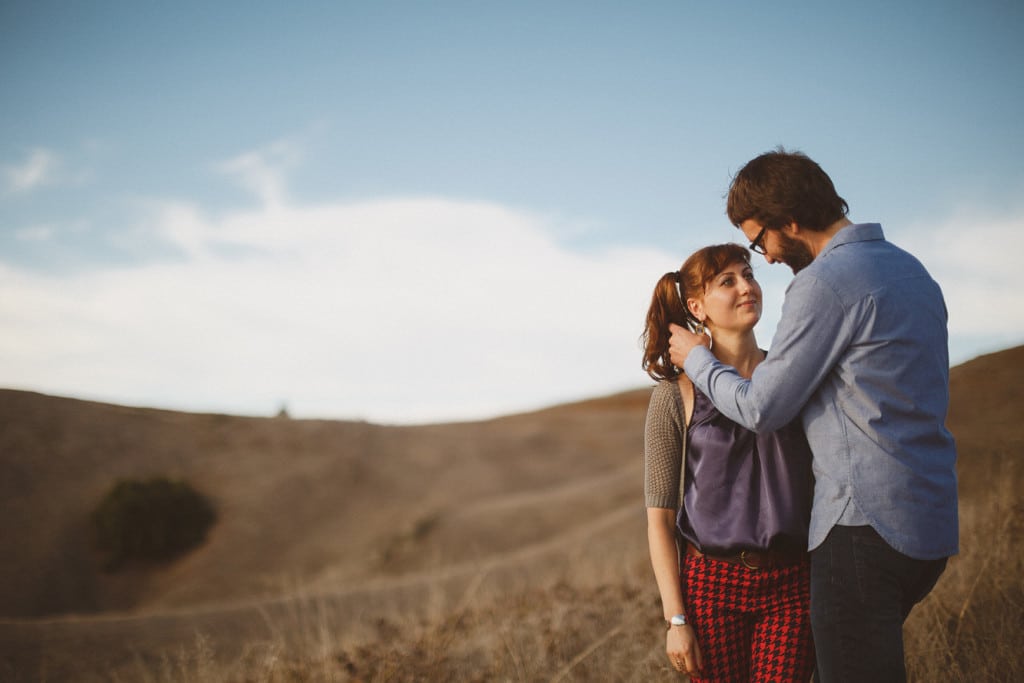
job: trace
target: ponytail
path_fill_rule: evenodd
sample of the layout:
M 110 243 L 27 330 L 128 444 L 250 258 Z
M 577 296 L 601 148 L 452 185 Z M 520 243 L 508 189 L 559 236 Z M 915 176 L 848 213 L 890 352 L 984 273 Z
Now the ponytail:
M 681 275 L 679 271 L 672 271 L 663 275 L 655 286 L 641 339 L 644 347 L 642 367 L 653 380 L 674 379 L 682 373 L 672 365 L 669 353 L 669 341 L 670 335 L 669 324 L 673 323 L 686 327 L 692 318 L 688 311 L 682 296 Z

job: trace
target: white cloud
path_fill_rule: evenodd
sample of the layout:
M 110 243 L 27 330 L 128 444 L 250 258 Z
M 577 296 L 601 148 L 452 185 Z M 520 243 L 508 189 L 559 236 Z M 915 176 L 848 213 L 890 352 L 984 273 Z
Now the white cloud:
M 54 153 L 45 149 L 37 148 L 30 151 L 24 162 L 19 165 L 3 167 L 3 175 L 5 182 L 5 190 L 10 193 L 24 193 L 53 182 L 56 174 L 60 167 L 60 160 Z
M 982 210 L 964 207 L 942 222 L 913 226 L 906 235 L 886 235 L 919 258 L 942 287 L 949 313 L 951 359 L 954 364 L 966 360 L 983 352 L 993 351 L 1024 343 L 1024 311 L 1019 290 L 1020 255 L 1024 252 L 1024 222 L 1019 211 L 1004 215 L 994 215 Z
M 152 223 L 187 256 L 182 261 L 63 276 L 44 276 L 0 268 L 1 385 L 124 402 L 185 409 L 270 414 L 284 401 L 295 416 L 353 417 L 396 422 L 474 418 L 505 413 L 645 384 L 637 341 L 653 282 L 679 258 L 640 248 L 573 253 L 553 241 L 554 220 L 483 202 L 459 202 L 434 198 L 399 198 L 360 203 L 295 206 L 281 203 L 212 218 L 190 203 L 154 205 Z
M 285 172 L 300 159 L 301 143 L 286 139 L 271 144 L 261 149 L 247 152 L 217 165 L 217 170 L 236 179 L 242 186 L 249 190 L 266 205 L 283 205 L 286 198 Z
M 284 170 L 298 158 L 296 145 L 279 143 L 219 165 L 261 199 L 258 207 L 214 215 L 188 200 L 147 203 L 140 224 L 180 250 L 180 260 L 65 274 L 39 274 L 0 264 L 0 385 L 139 405 L 248 414 L 273 414 L 283 401 L 295 417 L 354 418 L 403 423 L 492 416 L 644 385 L 638 340 L 652 287 L 659 276 L 706 242 L 707 234 L 687 237 L 679 252 L 623 247 L 583 251 L 568 249 L 552 236 L 573 231 L 557 219 L 495 204 L 428 197 L 392 197 L 371 201 L 298 205 L 288 198 Z M 920 257 L 943 287 L 947 298 L 954 363 L 986 343 L 992 351 L 1024 340 L 1024 309 L 1016 300 L 1016 260 L 1023 247 L 1024 224 L 1018 219 L 983 218 L 966 211 L 938 225 L 919 226 L 889 237 Z M 757 332 L 763 346 L 770 342 L 790 271 L 759 265 L 758 272 L 766 293 L 765 317 Z M 24 232 L 21 239 L 44 239 L 46 226 Z

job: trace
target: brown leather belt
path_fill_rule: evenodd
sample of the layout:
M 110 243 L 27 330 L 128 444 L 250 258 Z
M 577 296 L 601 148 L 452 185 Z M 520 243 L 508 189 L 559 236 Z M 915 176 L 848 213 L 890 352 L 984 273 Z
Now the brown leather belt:
M 743 551 L 739 553 L 726 555 L 719 555 L 705 554 L 691 543 L 687 542 L 686 553 L 693 557 L 705 557 L 709 559 L 734 564 L 738 564 L 752 570 L 775 569 L 795 565 L 809 557 L 806 552 L 780 551 L 771 550 L 763 551 Z

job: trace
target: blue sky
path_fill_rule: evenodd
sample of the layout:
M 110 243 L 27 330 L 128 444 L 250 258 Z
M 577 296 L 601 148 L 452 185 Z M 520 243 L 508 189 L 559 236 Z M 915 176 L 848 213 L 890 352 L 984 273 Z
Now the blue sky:
M 484 2 L 130 3 L 5 2 L 0 11 L 0 386 L 140 405 L 261 415 L 286 405 L 294 416 L 352 418 L 398 423 L 486 417 L 645 385 L 636 342 L 654 281 L 700 245 L 742 239 L 723 214 L 729 177 L 747 160 L 779 145 L 807 152 L 829 172 L 856 220 L 882 222 L 889 238 L 924 260 L 947 294 L 953 363 L 1024 342 L 1024 316 L 1015 276 L 1024 233 L 1024 8 L 1017 2 L 710 3 Z M 790 270 L 756 261 L 767 298 L 758 341 L 769 347 Z

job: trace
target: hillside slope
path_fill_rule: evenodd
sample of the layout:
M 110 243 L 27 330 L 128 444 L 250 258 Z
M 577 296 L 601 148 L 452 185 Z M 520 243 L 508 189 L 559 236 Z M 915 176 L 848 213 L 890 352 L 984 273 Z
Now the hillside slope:
M 330 580 L 353 584 L 375 577 L 479 559 L 541 539 L 636 496 L 646 390 L 487 422 L 415 427 L 387 427 L 361 423 L 230 417 L 121 407 L 12 391 L 0 391 L 0 490 L 6 513 L 0 516 L 0 554 L 18 559 L 0 566 L 0 616 L 20 617 L 177 607 L 277 595 L 285 582 Z M 201 549 L 170 565 L 106 575 L 89 548 L 88 513 L 118 478 L 157 476 L 183 477 L 214 500 L 220 520 Z
M 619 680 L 657 680 L 663 664 L 649 617 L 659 610 L 647 563 L 641 492 L 642 421 L 650 389 L 483 422 L 413 427 L 187 414 L 107 405 L 0 390 L 0 497 L 8 514 L 0 515 L 0 551 L 7 560 L 0 569 L 0 678 L 38 680 L 43 669 L 52 680 L 109 680 L 109 672 L 159 668 L 162 654 L 196 646 L 197 633 L 228 660 L 263 642 L 314 645 L 329 667 L 347 666 L 353 681 L 393 660 L 412 664 L 425 656 L 420 645 L 403 644 L 396 618 L 432 625 L 437 650 L 428 656 L 441 679 L 459 671 L 498 670 L 502 676 L 553 678 L 549 663 L 575 662 L 609 634 L 651 632 L 648 636 L 624 638 L 613 652 L 596 651 L 590 671 L 619 671 Z M 984 624 L 1005 635 L 1020 627 L 993 618 L 1020 597 L 1018 574 L 1020 558 L 989 563 L 976 553 L 998 528 L 1010 550 L 1024 539 L 1023 509 L 1016 493 L 1022 482 L 1024 347 L 1017 347 L 952 368 L 949 425 L 958 441 L 963 547 L 928 606 L 911 620 L 911 670 L 928 671 L 936 646 L 946 652 L 940 666 L 957 666 L 966 642 L 960 625 L 972 623 L 991 658 L 999 658 Z M 203 547 L 173 564 L 105 576 L 88 547 L 85 519 L 90 508 L 116 478 L 158 474 L 185 477 L 215 500 L 221 520 Z M 512 608 L 524 627 L 516 632 L 502 618 Z M 455 632 L 467 664 L 452 664 Z M 496 657 L 512 659 L 508 669 L 488 669 Z M 393 680 L 419 680 L 423 667 Z

